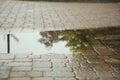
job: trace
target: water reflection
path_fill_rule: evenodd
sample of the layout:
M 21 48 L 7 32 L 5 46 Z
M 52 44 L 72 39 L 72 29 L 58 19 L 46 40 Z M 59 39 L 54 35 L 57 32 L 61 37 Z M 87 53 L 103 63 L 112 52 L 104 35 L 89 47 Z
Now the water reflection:
M 39 41 L 45 45 L 47 46 L 45 47 L 52 47 L 54 43 L 56 43 L 60 41 L 65 41 L 67 42 L 65 46 L 69 48 L 72 52 L 76 53 L 80 53 L 90 49 L 93 50 L 95 49 L 95 46 L 101 46 L 101 47 L 105 46 L 110 48 L 111 46 L 116 45 L 117 42 L 117 45 L 116 48 L 115 47 L 111 47 L 113 48 L 111 49 L 115 48 L 113 49 L 115 50 L 117 47 L 117 49 L 118 51 L 120 46 L 118 46 L 119 43 L 120 45 L 120 29 L 119 27 L 117 28 L 106 28 L 96 29 L 92 29 L 76 30 L 72 30 L 56 31 L 52 31 L 40 32 L 40 35 L 42 35 L 42 37 Z M 98 53 L 97 51 L 96 53 Z
M 29 53 L 40 54 L 53 53 L 63 54 L 65 50 L 66 55 L 67 54 L 71 53 L 69 49 L 65 47 L 66 43 L 65 41 L 61 42 L 61 41 L 53 45 L 50 49 L 48 47 L 44 47 L 46 46 L 42 44 L 38 41 L 42 36 L 39 35 L 39 32 L 31 32 L 25 33 L 27 32 L 23 33 L 25 32 L 21 33 L 14 33 L 14 34 L 18 39 L 19 37 L 19 42 L 15 42 L 17 41 L 12 37 L 10 39 L 10 53 L 15 53 L 19 54 L 20 52 L 20 54 L 25 53 Z M 0 45 L 1 43 L 0 48 L 0 53 L 7 53 L 7 42 L 6 44 L 7 40 L 7 35 L 1 35 L 0 38 Z
M 92 29 L 74 30 L 51 31 L 39 32 L 38 31 L 34 32 L 28 32 L 14 33 L 14 39 L 12 36 L 10 39 L 10 49 L 11 53 L 30 53 L 39 54 L 52 53 L 56 53 L 60 54 L 62 53 L 66 54 L 75 53 L 81 53 L 86 51 L 87 50 L 93 50 L 98 54 L 100 53 L 97 51 L 96 50 L 97 47 L 103 47 L 103 45 L 107 47 L 112 48 L 110 49 L 116 52 L 119 52 L 120 42 L 120 28 L 118 27 L 116 28 L 108 28 L 96 29 Z M 7 53 L 7 39 L 5 33 L 4 35 L 0 35 L 0 53 Z M 19 42 L 15 40 L 15 35 L 19 40 Z

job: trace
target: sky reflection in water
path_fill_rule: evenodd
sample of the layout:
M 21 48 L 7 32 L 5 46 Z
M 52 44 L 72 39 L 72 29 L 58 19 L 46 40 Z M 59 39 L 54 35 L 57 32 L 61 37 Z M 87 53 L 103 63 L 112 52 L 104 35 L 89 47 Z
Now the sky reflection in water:
M 64 54 L 77 53 L 81 52 L 87 49 L 93 49 L 93 46 L 96 45 L 103 44 L 114 49 L 114 48 L 118 50 L 120 46 L 118 44 L 116 47 L 116 43 L 119 44 L 120 44 L 120 29 L 119 27 L 117 28 L 111 28 L 95 29 L 77 30 L 71 30 L 55 31 L 37 32 L 30 32 L 14 33 L 14 37 L 15 35 L 19 40 L 19 42 L 17 42 L 11 35 L 10 40 L 10 53 L 17 53 L 15 54 L 22 53 L 29 53 L 40 54 L 51 53 Z M 0 35 L 0 53 L 7 53 L 7 36 L 5 35 Z

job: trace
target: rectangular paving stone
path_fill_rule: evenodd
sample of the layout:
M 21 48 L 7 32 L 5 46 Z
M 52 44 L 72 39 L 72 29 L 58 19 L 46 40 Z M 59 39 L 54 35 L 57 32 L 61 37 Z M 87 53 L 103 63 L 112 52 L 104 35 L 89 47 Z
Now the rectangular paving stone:
M 51 59 L 52 62 L 68 62 L 68 60 L 66 59 Z
M 65 63 L 59 62 L 54 62 L 56 63 L 52 63 L 53 67 L 65 67 L 67 65 Z
M 42 71 L 43 72 L 48 71 L 52 71 L 52 68 L 43 68 L 37 67 L 39 68 L 33 68 L 33 71 Z
M 5 59 L 9 60 L 10 59 L 14 59 L 14 55 L 12 54 L 0 54 L 0 61 L 2 59 L 6 60 Z
M 0 71 L 0 80 L 3 80 L 8 78 L 9 76 L 9 71 Z
M 74 78 L 64 78 L 60 77 L 62 78 L 55 78 L 55 80 L 77 80 Z
M 39 67 L 50 68 L 51 67 L 51 63 L 49 62 L 34 62 L 33 65 L 33 67 L 38 67 L 41 68 Z
M 3 63 L 0 62 L 0 67 Z
M 34 62 L 46 62 L 50 61 L 50 59 L 33 59 Z
M 14 67 L 13 66 L 12 71 L 31 71 L 32 69 L 32 67 Z
M 8 71 L 12 68 L 10 67 L 4 66 L 0 66 L 0 71 Z
M 72 72 L 43 72 L 43 76 L 50 77 L 74 77 L 76 75 Z
M 38 59 L 42 56 L 38 55 L 29 55 L 28 57 L 31 58 Z
M 72 72 L 73 71 L 72 68 L 68 67 L 53 67 L 53 71 L 56 72 Z
M 13 60 L 0 60 L 0 62 L 13 62 Z
M 43 59 L 47 59 L 45 58 L 50 59 L 66 59 L 66 56 L 61 54 L 49 54 L 45 55 L 41 55 L 42 60 Z
M 32 78 L 32 80 L 55 80 L 53 78 L 49 77 L 42 77 L 38 78 Z
M 12 63 L 6 63 L 3 65 L 8 66 L 16 66 L 21 67 L 32 66 L 32 63 L 28 62 L 14 62 Z
M 13 61 L 20 62 L 31 62 L 33 60 L 29 58 L 24 58 L 22 59 L 16 59 Z
M 27 58 L 29 54 L 20 54 L 16 55 L 17 60 L 19 58 Z
M 27 77 L 23 77 L 19 78 L 10 78 L 7 80 L 31 80 L 31 78 Z
M 43 76 L 42 73 L 43 72 L 32 71 L 31 72 L 27 72 L 26 75 L 28 77 L 39 77 Z
M 76 77 L 81 80 L 89 79 L 94 80 L 94 79 L 97 80 L 97 76 L 96 76 L 95 72 L 91 71 L 76 71 Z
M 11 72 L 10 75 L 10 77 L 24 77 L 25 76 L 25 72 Z

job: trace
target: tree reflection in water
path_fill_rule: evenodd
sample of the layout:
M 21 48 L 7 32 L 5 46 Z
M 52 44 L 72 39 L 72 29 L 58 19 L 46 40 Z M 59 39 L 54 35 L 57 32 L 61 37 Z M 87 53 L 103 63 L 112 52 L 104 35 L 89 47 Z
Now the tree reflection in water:
M 39 33 L 43 36 L 42 37 L 39 41 L 44 44 L 45 44 L 46 47 L 52 47 L 54 43 L 58 42 L 59 41 L 65 41 L 67 42 L 66 47 L 69 47 L 71 51 L 75 52 L 79 52 L 83 51 L 87 49 L 93 49 L 93 45 L 103 44 L 107 44 L 106 43 L 105 39 L 106 35 L 112 35 L 116 34 L 114 35 L 118 34 L 119 36 L 120 32 L 120 28 L 118 27 L 114 28 L 105 28 L 95 29 L 91 29 L 75 30 L 67 30 L 55 31 L 51 31 L 41 32 Z M 118 39 L 120 39 L 119 37 Z

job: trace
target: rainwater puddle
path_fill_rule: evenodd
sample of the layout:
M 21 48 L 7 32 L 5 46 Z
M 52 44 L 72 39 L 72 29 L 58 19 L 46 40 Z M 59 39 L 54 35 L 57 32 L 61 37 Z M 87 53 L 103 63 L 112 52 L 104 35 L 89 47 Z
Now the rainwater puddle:
M 33 31 L 29 32 L 25 31 L 26 32 L 13 33 L 9 34 L 9 40 L 8 38 L 8 34 L 1 34 L 0 37 L 0 53 L 8 53 L 8 47 L 9 49 L 9 53 L 13 53 L 17 54 L 26 53 L 43 54 L 49 53 L 66 54 L 77 53 L 81 53 L 87 50 L 93 50 L 98 55 L 102 54 L 101 50 L 102 51 L 105 51 L 107 47 L 107 49 L 109 49 L 114 52 L 117 53 L 119 52 L 120 45 L 120 29 L 119 27 L 117 28 L 111 28 L 93 29 L 75 30 L 70 30 L 52 31 L 47 31 L 43 32 Z M 106 48 L 99 50 L 101 49 L 96 49 L 100 47 L 106 47 Z

